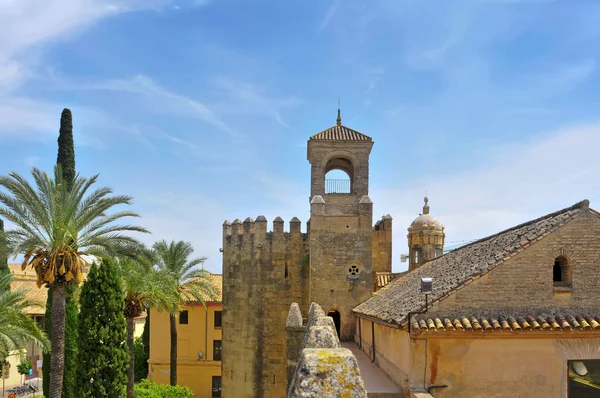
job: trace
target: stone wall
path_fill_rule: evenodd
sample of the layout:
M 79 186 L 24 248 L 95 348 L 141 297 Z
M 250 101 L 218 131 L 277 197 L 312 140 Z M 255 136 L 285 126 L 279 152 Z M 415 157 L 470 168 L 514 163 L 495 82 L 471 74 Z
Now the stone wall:
M 430 312 L 441 311 L 445 313 L 449 311 L 480 310 L 492 310 L 497 312 L 502 309 L 521 310 L 526 311 L 534 309 L 538 312 L 544 308 L 554 309 L 567 308 L 596 308 L 598 303 L 598 288 L 600 280 L 600 218 L 594 212 L 586 211 L 537 242 L 531 245 L 482 277 L 461 288 L 438 304 L 434 305 Z M 572 283 L 570 287 L 553 287 L 553 273 L 554 259 L 559 256 L 564 256 L 568 259 L 572 275 Z
M 309 312 L 305 327 L 305 333 L 297 357 L 297 362 L 293 376 L 289 383 L 287 398 L 304 397 L 351 397 L 356 398 L 367 397 L 367 393 L 359 371 L 357 360 L 350 350 L 341 347 L 332 318 L 325 315 L 321 307 L 317 303 L 312 303 Z M 298 328 L 298 321 L 301 317 L 298 307 L 295 303 L 290 308 L 288 319 L 287 332 L 291 339 L 297 339 L 296 330 L 290 328 Z M 290 359 L 293 355 L 293 349 L 287 352 Z
M 267 232 L 267 220 L 261 215 L 254 222 L 250 217 L 244 221 L 225 222 L 223 228 L 223 357 L 222 392 L 224 398 L 284 396 L 286 383 L 286 344 L 285 325 L 288 308 L 292 302 L 297 302 L 304 308 L 308 308 L 308 235 L 301 233 L 301 222 L 295 218 L 290 221 L 290 232 L 284 232 L 284 221 L 277 217 L 273 223 L 273 232 Z
M 376 222 L 373 229 L 372 246 L 372 272 L 392 272 L 392 217 L 388 214 Z

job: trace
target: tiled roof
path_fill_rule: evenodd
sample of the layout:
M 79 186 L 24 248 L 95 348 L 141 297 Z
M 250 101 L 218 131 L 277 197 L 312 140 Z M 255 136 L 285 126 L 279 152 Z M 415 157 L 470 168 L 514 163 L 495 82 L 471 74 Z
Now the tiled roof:
M 421 278 L 429 277 L 433 278 L 433 292 L 429 295 L 430 303 L 441 300 L 463 285 L 485 274 L 509 258 L 546 236 L 584 211 L 589 211 L 589 201 L 585 200 L 570 207 L 514 227 L 496 234 L 461 247 L 431 261 L 399 278 L 395 279 L 385 287 L 377 292 L 375 296 L 354 308 L 353 312 L 358 315 L 363 315 L 376 318 L 385 322 L 403 324 L 409 312 L 419 310 L 424 307 L 423 295 L 419 293 Z
M 396 273 L 388 272 L 377 272 L 376 275 L 376 288 L 378 289 L 382 288 L 392 281 L 393 279 L 403 275 L 407 272 Z
M 372 141 L 372 138 L 366 135 L 342 125 L 336 125 L 312 136 L 309 140 L 318 140 L 341 141 Z
M 222 303 L 222 274 L 214 274 L 210 273 L 210 278 L 215 287 L 217 287 L 218 293 L 217 299 L 215 300 L 212 299 L 206 295 L 202 295 L 206 303 Z
M 444 332 L 453 331 L 482 332 L 503 331 L 507 332 L 514 331 L 562 331 L 585 330 L 595 330 L 600 328 L 600 315 L 591 316 L 586 314 L 566 314 L 564 315 L 541 315 L 535 316 L 531 315 L 523 316 L 489 316 L 483 317 L 469 316 L 447 317 L 423 317 L 415 316 L 411 321 L 411 329 L 415 332 Z
M 44 287 L 38 288 L 36 284 L 36 279 L 23 279 L 16 275 L 11 284 L 11 291 L 22 290 L 25 292 L 25 299 L 42 304 L 39 306 L 25 308 L 25 312 L 30 315 L 40 315 L 45 314 L 45 306 L 47 299 L 48 289 Z

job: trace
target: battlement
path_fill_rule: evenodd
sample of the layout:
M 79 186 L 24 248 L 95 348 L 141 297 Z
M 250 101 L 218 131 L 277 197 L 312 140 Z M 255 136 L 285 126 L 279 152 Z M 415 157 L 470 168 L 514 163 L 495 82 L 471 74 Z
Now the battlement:
M 227 219 L 223 224 L 223 237 L 224 241 L 233 241 L 241 236 L 249 237 L 251 236 L 258 242 L 263 241 L 267 241 L 280 238 L 288 238 L 300 237 L 306 240 L 307 233 L 302 233 L 301 228 L 301 222 L 297 217 L 293 217 L 289 222 L 289 228 L 287 233 L 284 229 L 284 220 L 280 217 L 276 217 L 272 223 L 272 230 L 267 233 L 267 220 L 264 216 L 260 215 L 255 220 L 250 217 L 246 218 L 243 222 L 239 219 L 235 219 L 231 224 Z M 307 232 L 309 229 L 307 221 Z
M 392 229 L 392 218 L 388 213 L 387 215 L 382 217 L 381 219 L 376 222 L 374 227 L 374 231 L 391 231 Z

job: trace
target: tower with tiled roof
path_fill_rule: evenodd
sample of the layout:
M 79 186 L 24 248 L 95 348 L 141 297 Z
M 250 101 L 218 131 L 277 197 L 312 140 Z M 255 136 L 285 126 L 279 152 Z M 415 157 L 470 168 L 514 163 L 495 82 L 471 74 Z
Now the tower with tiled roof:
M 350 340 L 355 333 L 355 325 L 351 313 L 352 308 L 370 297 L 372 291 L 372 241 L 373 237 L 372 218 L 373 203 L 369 197 L 369 158 L 373 143 L 371 137 L 342 125 L 339 111 L 336 125 L 312 136 L 308 141 L 308 157 L 311 167 L 310 269 L 309 288 L 309 302 L 316 302 L 334 318 L 341 340 Z M 346 185 L 328 180 L 326 176 L 331 170 L 342 170 L 348 177 Z
M 409 270 L 411 271 L 421 266 L 426 262 L 441 256 L 443 252 L 445 236 L 444 227 L 441 222 L 429 214 L 430 208 L 428 204 L 429 199 L 425 196 L 424 201 L 423 213 L 412 222 L 408 229 L 409 261 Z

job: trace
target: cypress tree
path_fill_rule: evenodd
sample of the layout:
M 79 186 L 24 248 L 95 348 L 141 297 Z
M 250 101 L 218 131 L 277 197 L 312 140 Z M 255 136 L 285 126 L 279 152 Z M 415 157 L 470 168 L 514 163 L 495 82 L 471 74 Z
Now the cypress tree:
M 75 178 L 75 158 L 73 132 L 72 113 L 67 107 L 62 112 L 61 117 L 58 144 L 58 151 L 57 162 L 62 168 L 64 178 L 69 186 L 72 184 Z
M 4 236 L 4 223 L 2 219 L 0 219 L 0 272 L 9 272 L 8 263 L 7 253 L 6 250 L 6 240 Z
M 77 322 L 78 311 L 77 304 L 74 298 L 79 287 L 75 284 L 67 285 L 65 331 L 65 352 L 63 384 L 63 398 L 75 398 L 75 374 L 77 363 L 77 338 L 78 320 Z M 57 163 L 61 166 L 63 172 L 63 176 L 70 188 L 75 178 L 75 158 L 73 132 L 72 113 L 68 108 L 64 108 L 61 115 L 58 143 Z M 49 381 L 51 369 L 50 368 L 50 353 L 44 354 L 43 378 L 44 395 L 48 394 Z M 46 317 L 45 328 L 48 335 L 50 337 L 52 297 L 49 293 L 46 306 Z
M 81 289 L 78 350 L 86 354 L 79 357 L 77 369 L 77 391 L 78 397 L 124 397 L 127 380 L 127 369 L 129 361 L 129 354 L 126 342 L 127 337 L 126 324 L 124 313 L 124 295 L 117 269 L 111 260 L 103 260 L 100 267 L 93 264 L 86 280 Z

